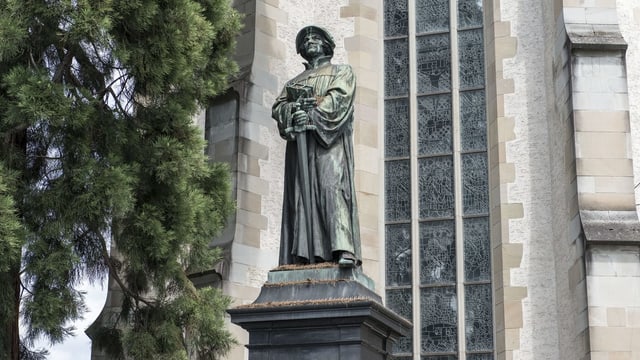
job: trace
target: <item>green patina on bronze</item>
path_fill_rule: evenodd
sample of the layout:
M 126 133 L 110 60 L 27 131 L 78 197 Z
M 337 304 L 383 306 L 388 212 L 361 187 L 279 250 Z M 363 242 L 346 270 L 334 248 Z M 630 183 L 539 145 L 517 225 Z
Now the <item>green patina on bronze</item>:
M 281 137 L 288 141 L 286 148 L 284 190 L 281 237 L 280 265 L 335 261 L 343 265 L 359 265 L 361 261 L 360 237 L 354 181 L 354 156 L 352 139 L 354 104 L 356 81 L 352 68 L 348 65 L 335 65 L 330 62 L 335 44 L 327 31 L 316 26 L 309 26 L 302 29 L 296 38 L 296 47 L 301 56 L 307 61 L 305 70 L 287 83 L 273 105 L 272 116 L 276 120 Z

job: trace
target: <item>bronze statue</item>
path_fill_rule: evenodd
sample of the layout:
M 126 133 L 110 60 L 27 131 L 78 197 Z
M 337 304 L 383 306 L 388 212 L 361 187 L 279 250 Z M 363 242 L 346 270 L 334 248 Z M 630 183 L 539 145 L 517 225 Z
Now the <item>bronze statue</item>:
M 285 160 L 284 194 L 281 235 L 280 264 L 303 264 L 319 262 L 335 262 L 346 267 L 359 266 L 361 262 L 360 238 L 354 181 L 354 158 L 352 138 L 354 104 L 356 81 L 352 68 L 348 65 L 332 65 L 331 60 L 335 46 L 334 40 L 325 29 L 315 26 L 307 26 L 300 30 L 296 38 L 296 51 L 307 61 L 305 70 L 287 83 L 272 108 L 272 117 L 276 120 L 281 137 L 287 141 Z

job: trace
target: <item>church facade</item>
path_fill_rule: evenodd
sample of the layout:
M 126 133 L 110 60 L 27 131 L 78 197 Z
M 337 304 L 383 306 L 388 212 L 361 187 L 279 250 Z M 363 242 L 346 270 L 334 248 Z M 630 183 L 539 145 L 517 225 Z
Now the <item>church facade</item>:
M 393 347 L 397 358 L 439 360 L 640 359 L 640 224 L 637 213 L 640 189 L 640 2 L 629 0 L 235 0 L 235 7 L 245 14 L 245 25 L 239 37 L 236 58 L 241 70 L 231 87 L 196 119 L 207 140 L 210 159 L 231 163 L 237 210 L 224 233 L 213 242 L 227 251 L 224 262 L 210 272 L 192 275 L 196 284 L 216 284 L 239 305 L 252 303 L 270 271 L 278 265 L 285 145 L 271 116 L 271 106 L 286 81 L 305 69 L 294 47 L 297 31 L 310 23 L 329 29 L 337 43 L 333 63 L 350 63 L 357 76 L 354 134 L 356 184 L 364 272 L 372 278 L 386 305 L 414 323 L 413 334 Z M 233 324 L 229 325 L 241 345 L 233 349 L 228 359 L 246 359 L 247 333 Z

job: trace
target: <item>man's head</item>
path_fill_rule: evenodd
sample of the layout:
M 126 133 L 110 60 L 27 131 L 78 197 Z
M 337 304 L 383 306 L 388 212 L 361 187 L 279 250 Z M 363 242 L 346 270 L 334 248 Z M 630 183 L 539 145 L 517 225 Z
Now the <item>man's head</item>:
M 297 51 L 305 60 L 309 61 L 317 56 L 315 50 L 307 48 L 314 42 L 318 41 L 321 45 L 323 55 L 328 56 L 333 56 L 335 45 L 333 38 L 324 28 L 312 25 L 303 28 L 299 31 L 296 37 L 296 47 Z

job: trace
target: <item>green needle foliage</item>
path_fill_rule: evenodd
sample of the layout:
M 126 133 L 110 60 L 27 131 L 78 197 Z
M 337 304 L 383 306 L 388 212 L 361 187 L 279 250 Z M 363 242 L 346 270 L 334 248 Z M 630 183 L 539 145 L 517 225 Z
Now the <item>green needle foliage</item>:
M 18 353 L 28 354 L 34 340 L 42 337 L 57 344 L 74 331 L 68 324 L 81 316 L 84 309 L 83 294 L 75 288 L 84 277 L 101 282 L 109 273 L 122 288 L 125 300 L 118 320 L 97 331 L 97 342 L 115 358 L 150 359 L 187 359 L 190 355 L 211 360 L 225 353 L 233 342 L 222 321 L 229 300 L 213 289 L 196 290 L 188 279 L 187 273 L 209 269 L 217 261 L 218 253 L 208 245 L 232 210 L 227 166 L 208 163 L 201 134 L 193 125 L 192 116 L 214 96 L 224 91 L 237 66 L 230 59 L 241 18 L 230 6 L 230 0 L 5 0 L 0 3 L 0 205 L 0 353 L 0 359 L 18 359 Z M 16 342 L 18 312 L 25 328 L 21 343 Z M 117 243 L 118 255 L 108 253 L 112 242 Z M 24 357 L 41 358 L 42 354 L 33 352 Z

